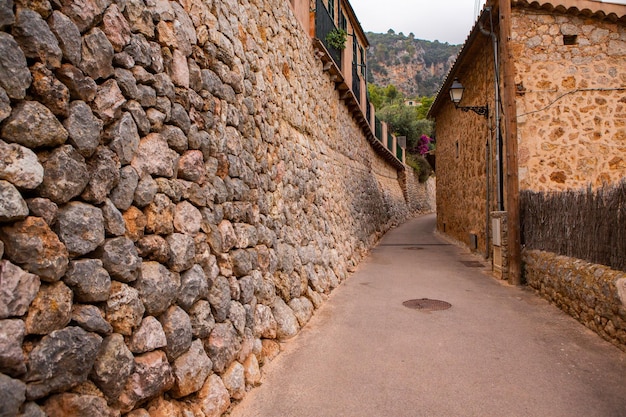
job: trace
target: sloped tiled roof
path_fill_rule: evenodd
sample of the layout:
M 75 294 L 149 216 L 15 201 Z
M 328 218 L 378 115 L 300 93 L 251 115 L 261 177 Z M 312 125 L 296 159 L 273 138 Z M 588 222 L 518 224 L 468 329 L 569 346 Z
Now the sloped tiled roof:
M 626 4 L 619 4 L 611 1 L 585 0 L 511 0 L 511 4 L 515 6 L 539 9 L 545 10 L 557 13 L 565 13 L 610 20 L 609 21 L 626 23 Z M 480 31 L 477 23 L 482 20 L 489 7 L 493 7 L 497 4 L 497 0 L 487 0 L 485 5 L 474 26 L 470 32 L 454 64 L 450 69 L 443 82 L 428 113 L 428 117 L 433 117 L 442 101 L 448 100 L 447 91 L 452 83 L 453 77 L 456 71 L 457 64 L 463 60 L 468 50 Z
M 615 22 L 619 20 L 626 21 L 626 4 L 619 4 L 609 1 L 585 0 L 534 0 L 513 0 L 512 5 L 516 5 L 523 6 L 561 13 L 577 14 L 589 17 L 593 16 L 597 18 L 607 19 Z

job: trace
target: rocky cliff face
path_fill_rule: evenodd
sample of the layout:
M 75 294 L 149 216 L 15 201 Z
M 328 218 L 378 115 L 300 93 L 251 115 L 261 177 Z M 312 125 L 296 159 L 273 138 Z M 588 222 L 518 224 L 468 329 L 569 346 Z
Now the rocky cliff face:
M 450 45 L 446 43 L 434 42 L 416 39 L 411 33 L 408 37 L 401 34 L 396 34 L 391 31 L 385 34 L 366 33 L 371 45 L 368 51 L 368 81 L 380 86 L 395 85 L 406 97 L 431 96 L 435 94 L 454 61 L 461 45 Z

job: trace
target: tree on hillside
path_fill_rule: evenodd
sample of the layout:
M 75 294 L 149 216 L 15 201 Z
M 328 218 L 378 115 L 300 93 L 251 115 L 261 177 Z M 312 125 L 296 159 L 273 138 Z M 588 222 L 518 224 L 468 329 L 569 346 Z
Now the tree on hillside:
M 368 90 L 370 98 L 370 102 L 374 105 L 378 117 L 389 125 L 393 133 L 397 136 L 406 136 L 407 140 L 407 150 L 416 149 L 419 138 L 423 135 L 432 136 L 433 130 L 433 123 L 426 119 L 426 115 L 434 99 L 433 97 L 424 97 L 419 100 L 423 105 L 415 107 L 404 105 L 405 97 L 395 86 L 391 84 L 385 87 L 381 87 L 374 84 L 368 84 Z

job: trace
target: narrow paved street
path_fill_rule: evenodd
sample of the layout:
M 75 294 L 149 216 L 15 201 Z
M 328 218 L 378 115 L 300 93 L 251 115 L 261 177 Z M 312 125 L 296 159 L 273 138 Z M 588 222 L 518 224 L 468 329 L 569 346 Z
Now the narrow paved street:
M 626 354 L 608 343 L 527 289 L 510 287 L 489 276 L 479 264 L 481 260 L 433 235 L 435 215 L 428 215 L 413 220 L 388 233 L 348 280 L 336 290 L 298 336 L 284 344 L 282 353 L 264 368 L 263 385 L 251 391 L 231 415 L 235 417 L 435 417 L 506 416 L 559 417 L 626 417 Z M 423 311 L 403 307 L 403 301 L 423 298 L 446 301 L 453 306 L 447 310 Z

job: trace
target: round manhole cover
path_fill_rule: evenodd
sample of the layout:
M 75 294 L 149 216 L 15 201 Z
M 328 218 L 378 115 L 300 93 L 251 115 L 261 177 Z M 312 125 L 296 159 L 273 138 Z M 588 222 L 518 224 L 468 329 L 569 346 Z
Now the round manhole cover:
M 408 308 L 419 310 L 428 311 L 434 311 L 445 310 L 451 308 L 451 304 L 447 302 L 439 300 L 435 300 L 426 298 L 420 299 L 414 299 L 403 302 L 403 305 Z

